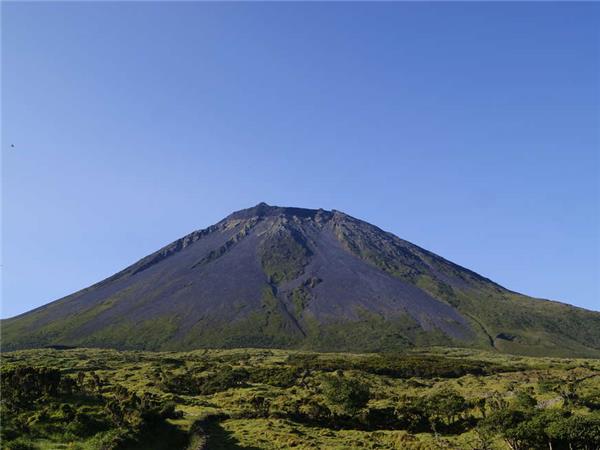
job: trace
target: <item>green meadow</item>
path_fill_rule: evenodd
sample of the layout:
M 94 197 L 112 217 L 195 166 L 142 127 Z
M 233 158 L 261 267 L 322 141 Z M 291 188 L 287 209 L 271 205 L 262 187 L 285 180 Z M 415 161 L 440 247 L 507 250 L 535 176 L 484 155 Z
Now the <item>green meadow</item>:
M 317 353 L 264 349 L 199 350 L 188 352 L 154 352 L 75 348 L 30 350 L 2 353 L 1 439 L 3 449 L 73 449 L 99 450 L 122 449 L 366 449 L 514 449 L 591 450 L 600 448 L 600 360 L 521 357 L 472 350 L 434 348 L 386 354 Z

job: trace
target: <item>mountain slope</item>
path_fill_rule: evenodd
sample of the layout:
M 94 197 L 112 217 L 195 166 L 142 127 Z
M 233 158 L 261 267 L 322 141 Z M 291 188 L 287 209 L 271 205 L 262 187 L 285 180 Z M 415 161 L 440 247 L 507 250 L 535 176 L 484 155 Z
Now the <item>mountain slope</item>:
M 2 346 L 4 350 L 49 345 L 75 345 L 149 349 L 188 349 L 200 347 L 288 347 L 324 350 L 345 350 L 364 351 L 389 350 L 422 345 L 448 345 L 494 348 L 500 351 L 527 354 L 600 356 L 600 314 L 555 302 L 532 299 L 510 291 L 481 276 L 369 224 L 337 211 L 276 207 L 263 204 L 234 213 L 210 228 L 189 234 L 93 286 L 19 316 L 2 321 Z

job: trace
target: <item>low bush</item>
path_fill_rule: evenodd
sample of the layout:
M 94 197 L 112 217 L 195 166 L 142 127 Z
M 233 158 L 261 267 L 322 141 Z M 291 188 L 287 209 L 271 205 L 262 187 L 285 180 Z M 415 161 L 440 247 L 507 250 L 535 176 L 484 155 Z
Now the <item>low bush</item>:
M 355 379 L 342 377 L 344 376 L 335 375 L 326 377 L 323 383 L 323 391 L 326 398 L 331 404 L 340 408 L 341 412 L 352 416 L 355 414 L 368 403 L 370 396 L 370 391 L 369 386 Z

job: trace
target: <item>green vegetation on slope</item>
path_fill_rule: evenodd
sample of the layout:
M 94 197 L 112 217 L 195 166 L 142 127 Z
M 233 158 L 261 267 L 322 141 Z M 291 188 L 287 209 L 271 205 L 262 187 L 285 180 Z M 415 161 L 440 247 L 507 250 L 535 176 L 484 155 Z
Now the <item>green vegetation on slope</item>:
M 401 353 L 373 354 L 323 354 L 292 351 L 240 349 L 157 353 L 90 349 L 30 350 L 2 354 L 2 449 L 197 449 L 340 449 L 363 448 L 396 449 L 526 450 L 548 448 L 555 450 L 592 450 L 600 447 L 600 361 L 506 356 L 469 350 L 444 350 L 439 348 Z
M 350 219 L 336 224 L 334 230 L 337 237 L 344 247 L 362 259 L 393 276 L 416 286 L 432 296 L 445 302 L 456 308 L 472 322 L 472 327 L 478 337 L 471 344 L 478 348 L 493 348 L 502 352 L 535 356 L 565 356 L 600 357 L 600 313 L 585 310 L 562 303 L 531 298 L 508 290 L 473 272 L 399 238 L 355 219 Z
M 301 274 L 304 267 L 308 262 L 308 258 L 311 253 L 302 236 L 298 231 L 293 228 L 274 227 L 264 241 L 259 251 L 259 255 L 264 272 L 267 274 L 271 283 L 276 284 L 294 279 Z

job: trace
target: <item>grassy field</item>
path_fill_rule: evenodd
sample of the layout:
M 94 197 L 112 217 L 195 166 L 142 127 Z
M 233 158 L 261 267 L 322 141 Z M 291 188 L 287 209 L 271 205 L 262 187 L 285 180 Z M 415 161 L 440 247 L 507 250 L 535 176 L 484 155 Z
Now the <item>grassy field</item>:
M 96 349 L 48 349 L 11 352 L 2 354 L 2 448 L 7 449 L 287 449 L 343 449 L 362 448 L 395 449 L 600 449 L 600 360 L 517 357 L 471 350 L 434 348 L 393 354 L 341 354 L 252 349 L 212 350 L 161 353 Z

